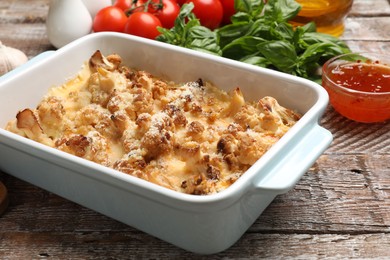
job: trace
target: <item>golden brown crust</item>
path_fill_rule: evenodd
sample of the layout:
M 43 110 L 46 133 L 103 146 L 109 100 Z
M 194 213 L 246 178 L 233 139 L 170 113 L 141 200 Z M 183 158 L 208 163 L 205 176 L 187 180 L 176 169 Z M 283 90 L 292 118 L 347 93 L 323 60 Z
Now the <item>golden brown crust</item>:
M 105 57 L 98 51 L 92 55 L 82 71 L 73 79 L 61 86 L 51 89 L 35 110 L 25 109 L 18 113 L 16 120 L 10 121 L 7 126 L 8 130 L 42 143 L 148 181 L 181 192 L 200 195 L 215 193 L 225 189 L 233 183 L 275 143 L 301 116 L 279 105 L 273 97 L 264 97 L 256 103 L 246 102 L 240 88 L 236 88 L 229 94 L 200 79 L 183 84 L 178 84 L 158 78 L 147 72 L 133 69 L 122 65 L 121 57 L 115 54 Z

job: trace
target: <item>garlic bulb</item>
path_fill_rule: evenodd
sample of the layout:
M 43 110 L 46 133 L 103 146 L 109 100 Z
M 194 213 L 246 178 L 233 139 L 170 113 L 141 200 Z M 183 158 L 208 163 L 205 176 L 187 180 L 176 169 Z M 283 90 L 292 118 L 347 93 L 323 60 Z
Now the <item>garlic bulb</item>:
M 26 55 L 21 51 L 17 49 L 10 47 L 8 47 L 4 45 L 0 42 L 0 76 L 1 76 L 28 61 L 28 59 Z

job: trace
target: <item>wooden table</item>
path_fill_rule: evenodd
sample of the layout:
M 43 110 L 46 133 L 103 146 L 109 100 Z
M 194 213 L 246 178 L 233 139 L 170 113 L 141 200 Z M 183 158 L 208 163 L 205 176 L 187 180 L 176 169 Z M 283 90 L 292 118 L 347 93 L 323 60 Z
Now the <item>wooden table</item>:
M 329 106 L 321 123 L 333 133 L 334 141 L 330 148 L 324 153 L 304 176 L 293 190 L 276 198 L 273 202 L 236 244 L 226 251 L 207 258 L 284 258 L 288 257 L 304 259 L 315 258 L 390 258 L 390 123 L 362 124 L 350 121 L 340 116 Z M 204 258 L 175 247 L 165 242 L 17 179 L 5 173 L 0 173 L 0 180 L 8 187 L 10 203 L 4 215 L 0 216 L 0 259 L 35 259 L 46 258 L 62 259 L 179 258 Z M 46 35 L 45 20 L 50 0 L 0 0 L 0 39 L 4 44 L 23 50 L 30 58 L 44 51 L 52 49 Z M 390 53 L 390 5 L 388 0 L 355 0 L 353 8 L 347 21 L 347 28 L 342 38 L 356 51 L 366 50 Z

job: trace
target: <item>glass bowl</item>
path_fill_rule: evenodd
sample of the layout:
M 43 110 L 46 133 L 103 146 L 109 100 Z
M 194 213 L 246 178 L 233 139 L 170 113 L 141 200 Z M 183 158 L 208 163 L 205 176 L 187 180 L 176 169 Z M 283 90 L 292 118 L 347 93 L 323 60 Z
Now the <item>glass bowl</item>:
M 371 123 L 385 121 L 390 119 L 390 56 L 376 53 L 350 53 L 335 57 L 329 60 L 323 65 L 322 72 L 322 84 L 329 94 L 330 102 L 336 111 L 342 115 L 352 120 L 365 123 Z

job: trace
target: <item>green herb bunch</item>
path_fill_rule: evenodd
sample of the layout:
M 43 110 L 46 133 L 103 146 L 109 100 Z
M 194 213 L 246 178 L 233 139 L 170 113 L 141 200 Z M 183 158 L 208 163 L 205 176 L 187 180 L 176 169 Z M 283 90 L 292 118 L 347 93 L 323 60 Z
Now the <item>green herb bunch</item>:
M 297 15 L 301 7 L 295 0 L 268 0 L 266 4 L 261 0 L 235 0 L 236 14 L 231 17 L 232 23 L 212 31 L 201 25 L 192 12 L 193 3 L 183 5 L 174 27 L 170 30 L 159 28 L 161 33 L 157 40 L 184 47 L 213 54 L 259 66 L 278 70 L 287 73 L 316 81 L 320 80 L 318 69 L 331 57 L 350 52 L 348 46 L 341 40 L 330 35 L 317 32 L 315 23 L 311 22 L 303 26 L 294 27 L 288 22 Z

